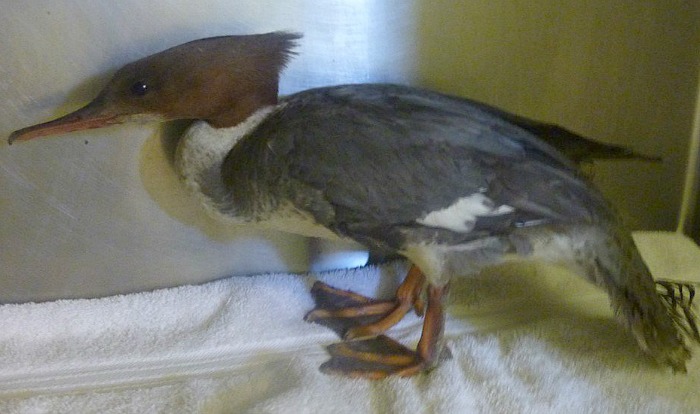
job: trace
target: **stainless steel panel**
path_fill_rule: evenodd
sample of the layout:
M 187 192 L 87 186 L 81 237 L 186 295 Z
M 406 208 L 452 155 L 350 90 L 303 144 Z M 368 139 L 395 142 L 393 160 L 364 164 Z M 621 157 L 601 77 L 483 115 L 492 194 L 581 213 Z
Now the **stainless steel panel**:
M 163 127 L 151 124 L 120 126 L 16 145 L 0 144 L 0 241 L 0 302 L 95 296 L 199 282 L 227 276 L 274 271 L 300 271 L 362 264 L 367 255 L 357 245 L 311 241 L 283 233 L 222 225 L 211 220 L 179 185 L 171 165 L 174 137 L 182 127 L 177 124 Z M 60 1 L 4 2 L 0 18 L 0 136 L 6 137 L 12 130 L 60 115 L 81 105 L 93 97 L 115 69 L 132 60 L 189 40 L 215 35 L 263 32 L 284 29 L 305 33 L 297 55 L 283 76 L 282 94 L 325 84 L 365 81 L 407 81 L 412 76 L 410 35 L 413 31 L 410 1 L 245 1 L 213 0 L 194 2 L 179 0 L 152 2 L 130 1 Z

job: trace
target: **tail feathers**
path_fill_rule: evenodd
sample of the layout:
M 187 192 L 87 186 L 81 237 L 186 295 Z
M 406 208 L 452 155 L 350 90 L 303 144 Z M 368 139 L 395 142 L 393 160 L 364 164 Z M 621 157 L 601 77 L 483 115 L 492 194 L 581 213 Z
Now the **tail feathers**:
M 625 147 L 597 142 L 586 138 L 556 125 L 548 124 L 536 124 L 532 123 L 526 128 L 557 149 L 578 164 L 595 160 L 612 159 L 635 159 L 644 161 L 659 162 L 663 160 L 659 157 L 646 155 L 638 153 L 630 149 Z
M 641 154 L 625 147 L 608 144 L 592 140 L 557 125 L 538 121 L 509 113 L 497 108 L 481 103 L 482 108 L 532 133 L 565 155 L 577 164 L 598 160 L 613 159 L 632 159 L 655 162 L 663 161 L 660 157 Z
M 636 339 L 641 349 L 662 364 L 670 366 L 675 372 L 686 372 L 686 362 L 691 358 L 690 349 L 685 345 L 688 340 L 700 341 L 695 315 L 692 306 L 695 290 L 692 284 L 669 281 L 655 282 L 648 268 L 628 231 L 613 223 L 596 242 L 587 245 L 592 251 L 592 279 L 607 291 L 616 315 L 629 329 Z
M 663 279 L 656 281 L 658 293 L 661 297 L 668 312 L 678 329 L 687 337 L 700 344 L 700 333 L 697 323 L 697 316 L 695 312 L 693 300 L 696 292 L 696 288 L 700 283 L 688 282 Z
M 697 324 L 697 318 L 693 308 L 693 300 L 695 293 L 695 288 L 692 283 L 664 280 L 656 281 L 657 291 L 657 296 L 650 301 L 644 301 L 644 307 L 636 301 L 630 300 L 630 295 L 625 295 L 624 299 L 617 301 L 619 313 L 623 315 L 637 341 L 642 349 L 662 364 L 668 365 L 676 372 L 686 372 L 686 362 L 691 358 L 691 353 L 686 344 L 686 340 L 694 341 L 700 343 L 700 334 Z
M 700 333 L 697 323 L 697 316 L 695 312 L 693 301 L 695 294 L 695 288 L 700 284 L 696 283 L 668 280 L 656 280 L 657 290 L 667 313 L 671 318 L 676 329 L 683 337 L 696 343 L 700 343 Z M 686 359 L 690 357 L 689 352 Z

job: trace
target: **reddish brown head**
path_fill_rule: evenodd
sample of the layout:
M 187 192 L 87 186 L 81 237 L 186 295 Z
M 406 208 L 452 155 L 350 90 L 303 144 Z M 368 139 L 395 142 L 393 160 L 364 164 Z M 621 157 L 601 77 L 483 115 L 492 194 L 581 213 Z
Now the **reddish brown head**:
M 83 108 L 58 119 L 16 131 L 10 135 L 9 142 L 105 126 L 137 119 L 171 120 L 176 119 L 204 119 L 216 127 L 230 127 L 241 122 L 257 109 L 277 102 L 279 74 L 292 54 L 292 49 L 300 35 L 283 32 L 276 32 L 261 35 L 239 36 L 226 36 L 201 39 L 177 46 L 126 65 L 118 71 L 95 99 Z

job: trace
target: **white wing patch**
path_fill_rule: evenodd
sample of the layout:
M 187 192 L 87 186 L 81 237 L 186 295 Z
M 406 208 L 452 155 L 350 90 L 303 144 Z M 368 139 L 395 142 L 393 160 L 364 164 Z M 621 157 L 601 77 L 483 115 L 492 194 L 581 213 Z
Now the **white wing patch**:
M 437 227 L 446 229 L 457 232 L 470 232 L 474 227 L 478 217 L 494 216 L 506 214 L 513 212 L 514 208 L 507 205 L 495 206 L 494 202 L 482 193 L 476 193 L 469 196 L 463 197 L 459 199 L 451 205 L 443 209 L 434 211 L 427 214 L 423 217 L 416 220 L 419 224 L 432 227 Z

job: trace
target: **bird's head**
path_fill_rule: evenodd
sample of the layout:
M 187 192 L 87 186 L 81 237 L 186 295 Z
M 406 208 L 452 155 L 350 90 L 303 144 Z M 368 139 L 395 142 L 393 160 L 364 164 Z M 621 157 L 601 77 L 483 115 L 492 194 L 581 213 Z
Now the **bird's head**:
M 277 102 L 279 74 L 292 54 L 292 50 L 301 35 L 284 32 L 275 32 L 261 35 L 213 37 L 197 40 L 177 46 L 128 64 L 117 71 L 113 77 L 96 98 L 81 109 L 54 120 L 15 131 L 9 137 L 9 143 L 45 136 L 54 135 L 137 120 L 205 119 L 214 127 L 228 127 L 238 124 L 259 108 Z

